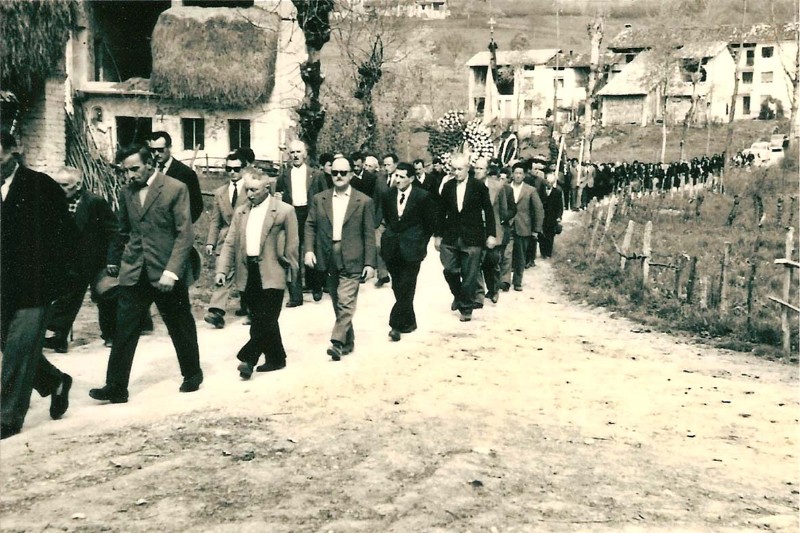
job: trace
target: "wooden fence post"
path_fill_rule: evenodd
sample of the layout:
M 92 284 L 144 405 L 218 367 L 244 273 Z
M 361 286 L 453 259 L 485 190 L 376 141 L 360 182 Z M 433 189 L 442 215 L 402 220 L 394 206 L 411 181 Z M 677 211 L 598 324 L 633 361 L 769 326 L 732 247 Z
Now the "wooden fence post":
M 605 240 L 611 224 L 614 215 L 616 204 L 612 202 L 609 206 L 605 223 L 601 237 L 596 249 L 595 259 L 599 259 L 602 254 L 602 246 Z
M 600 222 L 602 215 L 602 208 L 598 206 L 596 213 L 595 221 L 588 250 L 590 254 L 594 249 L 594 245 L 599 227 L 600 226 Z
M 709 280 L 708 276 L 703 276 L 700 280 L 701 289 L 700 294 L 700 308 L 705 311 L 708 307 L 708 294 Z
M 732 226 L 738 212 L 739 205 L 740 203 L 740 199 L 738 195 L 734 195 L 734 203 L 731 210 L 726 223 L 727 226 Z
M 624 254 L 620 259 L 620 270 L 623 271 L 625 270 L 627 259 L 625 256 L 628 252 L 632 238 L 635 226 L 635 222 L 633 220 L 629 220 L 624 238 L 623 240 L 621 252 Z
M 752 328 L 752 317 L 753 297 L 753 293 L 754 287 L 757 268 L 757 263 L 753 261 L 750 266 L 750 271 L 748 279 L 747 294 L 747 328 L 749 332 Z
M 643 243 L 643 259 L 642 266 L 643 286 L 647 287 L 649 283 L 650 257 L 652 250 L 652 242 L 651 244 L 653 226 L 652 221 L 648 221 L 645 227 Z
M 693 298 L 694 294 L 694 289 L 696 281 L 696 270 L 698 259 L 695 255 L 691 259 L 689 267 L 689 271 L 687 283 L 686 294 L 686 303 L 692 303 Z
M 754 202 L 755 217 L 756 217 L 758 227 L 760 228 L 763 224 L 765 220 L 766 216 L 763 205 L 763 201 L 761 195 L 756 193 L 753 198 Z
M 721 272 L 719 294 L 719 308 L 721 313 L 725 313 L 727 310 L 727 296 L 728 274 L 729 276 L 728 268 L 729 258 L 731 250 L 731 242 L 725 242 L 723 255 L 721 263 Z
M 788 356 L 791 350 L 791 324 L 789 320 L 789 308 L 784 305 L 781 312 L 781 324 L 783 340 L 783 347 L 784 355 Z M 789 302 L 791 291 L 793 267 L 787 265 L 785 268 L 783 292 L 782 294 L 784 302 Z M 791 262 L 794 249 L 794 228 L 790 227 L 787 232 L 785 244 L 785 259 Z
M 780 228 L 782 220 L 783 212 L 783 205 L 784 201 L 782 196 L 779 196 L 777 201 L 776 218 L 776 226 Z
M 787 227 L 791 227 L 793 224 L 796 208 L 797 196 L 793 195 L 791 198 L 790 208 L 789 215 L 789 219 L 786 225 Z

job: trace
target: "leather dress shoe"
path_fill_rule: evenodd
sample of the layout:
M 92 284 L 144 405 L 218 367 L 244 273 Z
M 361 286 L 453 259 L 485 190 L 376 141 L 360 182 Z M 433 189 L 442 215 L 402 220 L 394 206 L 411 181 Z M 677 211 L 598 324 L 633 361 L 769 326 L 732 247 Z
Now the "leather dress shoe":
M 389 333 L 389 338 L 394 342 L 398 342 L 401 338 L 401 333 L 399 330 L 392 328 L 390 332 Z
M 290 300 L 286 305 L 287 308 L 291 308 L 298 307 L 303 305 L 303 301 L 292 301 Z
M 459 306 L 459 303 L 457 299 L 454 299 L 452 303 L 451 304 L 451 311 L 455 311 L 458 310 Z
M 495 292 L 488 294 L 487 296 L 490 300 L 492 303 L 496 304 L 499 300 L 499 293 Z
M 17 426 L 2 424 L 0 427 L 0 440 L 5 439 L 20 433 L 21 431 L 21 427 Z
M 380 288 L 391 281 L 391 279 L 388 275 L 380 278 L 376 281 L 375 287 Z
M 322 298 L 323 294 L 321 290 L 313 290 L 312 293 L 313 300 L 318 303 Z
M 339 361 L 343 355 L 342 351 L 342 347 L 338 344 L 333 343 L 327 350 L 327 354 L 330 355 L 333 361 Z
M 44 348 L 51 349 L 58 353 L 68 353 L 68 341 L 66 335 L 58 335 L 44 339 Z
M 51 395 L 51 403 L 49 411 L 52 419 L 56 420 L 61 418 L 67 410 L 69 406 L 69 394 L 73 381 L 72 377 L 65 373 L 62 378 L 61 389 L 60 393 L 53 392 Z
M 463 309 L 465 310 L 461 310 L 461 314 L 460 319 L 461 322 L 466 322 L 471 321 L 472 315 L 472 310 L 470 309 Z
M 225 320 L 223 316 L 219 313 L 212 311 L 208 311 L 204 317 L 204 321 L 212 325 L 217 329 L 222 329 L 225 325 Z
M 348 355 L 354 351 L 354 344 L 347 344 L 341 347 L 342 356 L 343 355 Z
M 501 285 L 501 290 L 505 292 L 507 292 L 510 290 L 511 286 L 511 284 L 507 282 L 502 282 Z
M 408 328 L 399 330 L 400 333 L 405 334 L 414 332 L 417 328 L 417 326 L 415 326 Z
M 103 343 L 105 348 L 112 348 L 113 346 L 113 339 L 109 338 L 110 339 L 104 339 L 104 341 Z
M 117 390 L 107 385 L 101 388 L 90 389 L 89 396 L 94 399 L 100 401 L 107 401 L 114 404 L 127 403 L 128 399 L 128 392 Z
M 521 292 L 523 290 L 521 285 L 514 285 L 514 290 L 518 292 Z
M 252 375 L 253 371 L 253 365 L 246 362 L 242 362 L 238 365 L 238 369 L 240 377 L 245 380 L 249 379 Z
M 203 381 L 204 377 L 202 371 L 200 371 L 193 376 L 185 377 L 179 389 L 180 392 L 193 392 L 198 390 Z
M 242 308 L 235 310 L 235 316 L 239 317 L 248 315 L 248 310 L 243 308 Z
M 279 363 L 266 363 L 259 365 L 256 369 L 257 372 L 267 372 L 276 371 L 286 367 L 286 361 Z

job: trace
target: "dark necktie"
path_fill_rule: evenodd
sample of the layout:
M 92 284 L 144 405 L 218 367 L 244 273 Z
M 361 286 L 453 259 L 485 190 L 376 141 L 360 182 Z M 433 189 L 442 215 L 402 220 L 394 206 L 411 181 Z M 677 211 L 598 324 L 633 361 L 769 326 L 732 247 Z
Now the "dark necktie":
M 234 184 L 234 189 L 232 197 L 231 204 L 235 208 L 237 203 L 238 197 L 238 187 Z
M 159 172 L 163 172 L 165 168 L 165 164 L 163 163 L 158 163 L 158 168 Z
M 403 205 L 404 203 L 405 197 L 405 193 L 403 192 L 400 197 L 399 202 L 400 205 Z

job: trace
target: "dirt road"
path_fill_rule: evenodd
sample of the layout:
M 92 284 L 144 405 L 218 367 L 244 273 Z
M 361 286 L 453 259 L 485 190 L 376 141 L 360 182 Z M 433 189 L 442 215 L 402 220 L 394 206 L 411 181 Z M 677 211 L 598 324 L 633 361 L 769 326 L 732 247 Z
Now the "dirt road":
M 88 388 L 102 384 L 107 354 L 96 342 L 52 359 L 75 378 L 72 406 L 63 421 L 47 419 L 48 400 L 35 397 L 23 433 L 2 442 L 2 486 L 0 530 L 10 532 L 370 532 L 709 531 L 798 530 L 798 368 L 714 349 L 680 338 L 644 331 L 642 326 L 564 300 L 546 261 L 528 271 L 524 293 L 503 293 L 499 304 L 476 312 L 472 323 L 462 324 L 452 312 L 437 255 L 424 262 L 417 305 L 419 330 L 392 344 L 386 338 L 391 289 L 364 285 L 356 315 L 356 351 L 335 364 L 324 355 L 332 317 L 329 299 L 284 311 L 281 322 L 289 356 L 287 369 L 240 382 L 234 355 L 248 330 L 237 322 L 220 331 L 198 326 L 206 381 L 199 393 L 178 394 L 180 378 L 171 345 L 163 334 L 142 338 L 135 363 L 128 405 L 99 405 L 87 397 Z

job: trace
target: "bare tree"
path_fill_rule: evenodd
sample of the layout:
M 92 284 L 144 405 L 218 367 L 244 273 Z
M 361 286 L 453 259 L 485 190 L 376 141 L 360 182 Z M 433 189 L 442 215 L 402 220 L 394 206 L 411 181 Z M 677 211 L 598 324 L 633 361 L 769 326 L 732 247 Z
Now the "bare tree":
M 593 137 L 593 131 L 594 115 L 593 110 L 595 99 L 595 93 L 601 68 L 600 61 L 601 61 L 600 50 L 604 34 L 604 21 L 602 15 L 598 14 L 592 22 L 590 22 L 587 28 L 591 43 L 590 60 L 590 70 L 586 94 L 586 99 L 584 111 L 584 141 L 582 144 L 585 154 L 585 161 L 591 161 L 591 152 Z M 584 161 L 584 154 L 580 157 Z
M 790 137 L 795 140 L 800 134 L 800 115 L 798 115 L 798 106 L 800 106 L 800 20 L 800 0 L 793 1 L 793 23 L 785 23 L 783 13 L 777 13 L 777 7 L 774 0 L 770 0 L 770 21 L 775 37 L 775 42 L 786 82 L 790 101 Z M 787 33 L 793 36 L 794 55 L 792 53 L 792 61 L 786 62 L 786 54 L 783 48 Z M 787 31 L 790 25 L 792 30 Z

